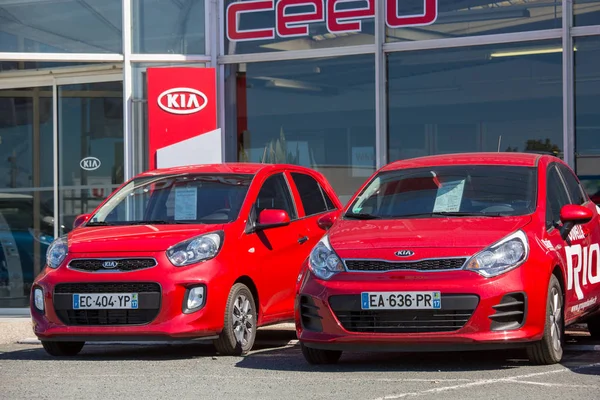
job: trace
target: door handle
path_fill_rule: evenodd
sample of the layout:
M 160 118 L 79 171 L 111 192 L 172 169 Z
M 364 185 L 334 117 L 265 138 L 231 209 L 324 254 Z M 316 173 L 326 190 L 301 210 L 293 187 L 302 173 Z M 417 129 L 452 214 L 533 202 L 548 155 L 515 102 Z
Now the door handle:
M 304 236 L 298 239 L 298 243 L 301 244 L 306 243 L 304 242 L 308 241 L 309 238 L 306 236 Z

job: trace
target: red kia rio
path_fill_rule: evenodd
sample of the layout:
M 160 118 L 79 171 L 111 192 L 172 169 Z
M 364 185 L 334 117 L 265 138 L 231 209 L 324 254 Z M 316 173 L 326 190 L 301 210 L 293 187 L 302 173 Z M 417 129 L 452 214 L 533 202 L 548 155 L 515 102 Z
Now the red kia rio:
M 296 305 L 296 328 L 304 356 L 309 363 L 336 363 L 344 350 L 418 351 L 525 348 L 532 363 L 547 364 L 559 362 L 563 354 L 565 325 L 587 321 L 591 336 L 600 337 L 600 219 L 597 207 L 589 199 L 572 170 L 559 159 L 552 156 L 514 153 L 476 153 L 424 157 L 395 162 L 377 171 L 349 202 L 337 220 L 312 251 L 299 277 Z
M 331 186 L 320 173 L 306 168 L 284 165 L 246 164 L 220 164 L 156 170 L 144 173 L 125 183 L 91 214 L 78 217 L 75 229 L 52 243 L 47 253 L 47 264 L 34 283 L 31 294 L 31 310 L 34 331 L 48 353 L 56 356 L 77 354 L 88 340 L 171 340 L 196 338 L 213 339 L 217 350 L 224 355 L 243 354 L 252 348 L 258 326 L 294 319 L 295 286 L 302 263 L 342 207 Z

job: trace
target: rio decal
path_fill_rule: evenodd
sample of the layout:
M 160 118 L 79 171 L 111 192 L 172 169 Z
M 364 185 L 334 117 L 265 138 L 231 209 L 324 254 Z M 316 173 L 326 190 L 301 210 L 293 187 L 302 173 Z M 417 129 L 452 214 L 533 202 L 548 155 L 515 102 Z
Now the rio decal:
M 246 1 L 234 1 L 226 8 L 226 36 L 231 41 L 254 41 L 274 39 L 275 37 L 286 38 L 309 36 L 309 24 L 314 23 L 324 23 L 328 32 L 333 34 L 362 32 L 362 20 L 375 17 L 376 0 L 278 0 L 248 0 Z M 390 28 L 415 27 L 433 24 L 438 16 L 438 0 L 423 0 L 423 11 L 412 15 L 399 15 L 400 9 L 399 5 L 401 0 L 380 0 L 385 2 L 385 13 L 386 25 Z M 270 26 L 250 29 L 240 27 L 240 20 L 247 16 L 257 13 L 269 13 L 274 13 L 275 19 Z M 344 3 L 362 3 L 362 5 L 353 7 L 343 6 Z
M 583 288 L 589 285 L 594 285 L 600 282 L 600 265 L 599 261 L 600 253 L 600 246 L 597 242 L 589 246 L 584 246 L 577 244 L 565 247 L 565 252 L 567 263 L 567 290 L 574 290 L 578 300 L 584 299 Z

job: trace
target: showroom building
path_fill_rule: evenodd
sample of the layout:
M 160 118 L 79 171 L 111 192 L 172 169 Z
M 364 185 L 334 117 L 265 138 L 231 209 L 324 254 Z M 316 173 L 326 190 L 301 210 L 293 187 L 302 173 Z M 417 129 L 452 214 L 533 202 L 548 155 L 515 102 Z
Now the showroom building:
M 574 167 L 592 195 L 600 191 L 600 47 L 600 0 L 52 0 L 0 0 L 0 285 L 0 310 L 26 308 L 31 282 L 43 266 L 47 245 L 53 238 L 68 232 L 76 215 L 90 211 L 120 183 L 151 165 L 148 146 L 149 104 L 147 74 L 149 67 L 215 68 L 216 98 L 215 124 L 220 130 L 220 159 L 227 161 L 282 162 L 306 165 L 324 173 L 344 202 L 377 167 L 395 160 L 430 154 L 481 151 L 538 151 L 555 153 Z

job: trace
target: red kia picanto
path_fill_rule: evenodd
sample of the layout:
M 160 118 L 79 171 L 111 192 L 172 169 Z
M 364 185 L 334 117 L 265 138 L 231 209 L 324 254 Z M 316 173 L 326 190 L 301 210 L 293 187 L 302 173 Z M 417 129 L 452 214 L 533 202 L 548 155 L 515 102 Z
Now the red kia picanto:
M 547 364 L 559 362 L 563 354 L 564 326 L 578 322 L 587 322 L 592 336 L 600 337 L 600 219 L 597 207 L 591 202 L 571 169 L 559 159 L 552 156 L 514 153 L 475 153 L 424 157 L 392 163 L 375 173 L 350 201 L 329 231 L 313 249 L 299 277 L 296 304 L 296 327 L 304 356 L 309 363 L 336 363 L 344 351 L 422 351 L 494 349 L 525 347 L 532 363 Z
M 85 341 L 126 340 L 170 340 L 200 338 L 213 340 L 218 351 L 223 355 L 242 354 L 252 349 L 257 327 L 293 319 L 295 290 L 298 275 L 303 261 L 337 215 L 341 205 L 331 186 L 320 173 L 306 168 L 284 165 L 246 164 L 220 164 L 156 170 L 144 173 L 125 183 L 91 214 L 78 217 L 75 229 L 52 243 L 47 253 L 47 264 L 34 283 L 31 294 L 31 310 L 34 331 L 50 355 L 75 355 L 83 348 Z

